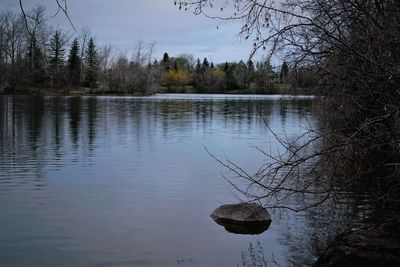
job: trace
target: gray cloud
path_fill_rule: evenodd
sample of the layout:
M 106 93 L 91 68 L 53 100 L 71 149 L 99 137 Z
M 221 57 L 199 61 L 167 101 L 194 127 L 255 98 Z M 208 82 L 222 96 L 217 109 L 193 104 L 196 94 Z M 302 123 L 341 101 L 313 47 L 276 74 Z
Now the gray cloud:
M 128 52 L 132 50 L 136 41 L 140 39 L 146 42 L 157 41 L 156 49 L 158 58 L 166 51 L 172 56 L 182 53 L 188 53 L 200 58 L 208 57 L 217 62 L 223 62 L 227 60 L 246 60 L 251 50 L 251 43 L 241 42 L 239 38 L 235 37 L 240 28 L 239 24 L 232 24 L 220 25 L 221 22 L 194 15 L 190 12 L 179 11 L 173 4 L 173 0 L 153 0 L 149 1 L 137 0 L 83 0 L 79 1 L 69 0 L 68 5 L 70 16 L 76 28 L 89 27 L 100 44 L 110 43 L 121 51 Z M 56 9 L 55 0 L 26 0 L 24 5 L 28 8 L 40 3 L 45 6 L 49 14 L 53 14 Z M 72 31 L 66 18 L 62 16 L 58 16 L 51 21 L 55 26 Z M 0 6 L 2 10 L 9 8 L 18 10 L 18 0 L 1 0 Z

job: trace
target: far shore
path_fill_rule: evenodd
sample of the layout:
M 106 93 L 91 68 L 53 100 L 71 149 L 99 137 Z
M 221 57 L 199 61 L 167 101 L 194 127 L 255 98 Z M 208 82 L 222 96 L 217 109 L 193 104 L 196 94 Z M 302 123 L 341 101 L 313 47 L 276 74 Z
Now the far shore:
M 0 95 L 18 95 L 41 96 L 151 96 L 157 94 L 215 94 L 238 95 L 312 95 L 315 93 L 311 90 L 305 89 L 289 89 L 281 90 L 280 88 L 266 89 L 240 90 L 226 90 L 214 92 L 201 92 L 196 90 L 191 87 L 186 87 L 179 90 L 169 90 L 165 87 L 161 87 L 151 93 L 146 94 L 139 92 L 126 92 L 107 90 L 96 88 L 92 88 L 80 87 L 82 88 L 69 90 L 45 88 L 33 88 L 22 90 L 10 91 L 0 91 Z

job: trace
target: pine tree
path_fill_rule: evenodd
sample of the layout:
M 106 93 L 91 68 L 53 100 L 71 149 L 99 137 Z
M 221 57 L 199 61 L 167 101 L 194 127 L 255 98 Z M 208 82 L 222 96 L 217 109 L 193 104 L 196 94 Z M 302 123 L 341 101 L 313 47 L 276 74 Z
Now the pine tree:
M 210 66 L 208 61 L 207 58 L 204 58 L 202 66 L 203 69 L 209 68 L 209 66 Z
M 164 53 L 162 62 L 165 64 L 169 63 L 169 57 L 168 53 Z
M 30 83 L 33 85 L 43 85 L 45 81 L 46 77 L 44 66 L 44 57 L 42 52 L 39 46 L 37 41 L 36 34 L 32 33 L 29 41 L 28 50 L 28 60 L 30 72 Z
M 162 63 L 163 67 L 164 65 L 164 69 L 167 73 L 171 68 L 170 65 L 170 59 L 168 53 L 164 53 Z
M 255 74 L 255 68 L 254 64 L 252 60 L 248 60 L 247 65 L 247 88 L 251 88 L 250 87 L 251 82 L 253 82 Z
M 227 61 L 224 65 L 223 71 L 226 73 L 229 71 L 229 65 Z
M 84 86 L 92 88 L 95 88 L 97 84 L 98 74 L 99 65 L 98 54 L 95 44 L 92 38 L 90 38 L 87 48 L 85 52 L 84 63 L 84 71 L 85 75 L 84 80 Z
M 247 65 L 242 61 L 244 60 L 240 60 L 237 66 L 235 75 L 237 78 L 237 83 L 239 87 L 239 89 L 243 90 L 247 88 L 248 82 L 248 74 Z
M 286 82 L 288 76 L 289 70 L 288 66 L 286 62 L 287 61 L 284 61 L 281 68 L 280 78 L 281 82 L 282 83 Z
M 248 60 L 247 65 L 247 67 L 250 73 L 254 73 L 255 69 L 255 68 L 254 64 L 252 60 Z
M 195 72 L 198 73 L 200 73 L 201 69 L 201 65 L 200 60 L 198 57 L 197 62 L 195 68 Z
M 61 70 L 63 66 L 65 60 L 64 55 L 65 51 L 63 47 L 65 42 L 59 30 L 56 30 L 50 41 L 50 57 L 49 61 L 50 65 L 50 69 L 51 73 L 59 73 Z
M 79 42 L 77 38 L 75 38 L 72 43 L 71 46 L 69 53 L 68 60 L 68 74 L 69 80 L 72 86 L 77 88 L 80 84 L 81 69 L 80 52 Z
M 65 52 L 64 47 L 65 41 L 61 34 L 62 33 L 58 30 L 56 30 L 50 41 L 50 46 L 49 67 L 50 81 L 50 85 L 53 89 L 54 84 L 57 87 L 65 85 L 65 80 L 64 69 L 63 71 L 65 61 L 64 54 Z

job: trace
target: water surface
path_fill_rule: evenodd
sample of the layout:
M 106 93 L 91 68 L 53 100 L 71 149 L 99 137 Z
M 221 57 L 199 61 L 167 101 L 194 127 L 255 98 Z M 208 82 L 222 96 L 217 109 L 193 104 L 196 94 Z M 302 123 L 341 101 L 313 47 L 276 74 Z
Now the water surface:
M 241 266 L 249 263 L 249 248 L 261 246 L 266 262 L 277 261 L 283 266 L 297 265 L 295 255 L 303 255 L 312 261 L 309 254 L 298 249 L 293 255 L 293 234 L 307 229 L 309 220 L 303 216 L 274 214 L 271 226 L 264 234 L 253 236 L 228 233 L 208 216 L 218 205 L 237 202 L 234 191 L 221 176 L 227 171 L 206 152 L 205 147 L 219 158 L 232 160 L 250 172 L 255 172 L 265 159 L 255 150 L 256 145 L 273 152 L 279 146 L 264 124 L 265 119 L 276 133 L 284 133 L 289 138 L 302 132 L 313 119 L 312 99 L 276 96 L 171 95 L 158 95 L 145 98 L 123 97 L 0 97 L 0 266 L 216 266 Z

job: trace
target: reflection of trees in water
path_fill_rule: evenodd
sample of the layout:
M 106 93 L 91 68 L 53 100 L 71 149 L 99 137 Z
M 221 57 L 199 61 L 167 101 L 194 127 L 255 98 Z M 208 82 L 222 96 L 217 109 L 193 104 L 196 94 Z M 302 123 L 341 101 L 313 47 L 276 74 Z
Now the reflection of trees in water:
M 247 251 L 242 251 L 241 256 L 241 266 L 246 267 L 261 267 L 276 266 L 280 266 L 276 260 L 275 260 L 273 255 L 269 256 L 271 257 L 266 257 L 264 251 L 263 247 L 259 241 L 258 241 L 254 244 L 250 242 Z
M 70 97 L 68 102 L 69 106 L 69 114 L 70 126 L 71 138 L 74 145 L 76 146 L 78 145 L 79 137 L 79 130 L 81 115 L 81 98 L 79 97 Z
M 282 237 L 280 242 L 286 244 L 289 248 L 287 256 L 288 261 L 294 266 L 311 266 L 316 260 L 325 250 L 330 241 L 340 233 L 345 232 L 350 229 L 363 229 L 367 227 L 365 223 L 371 217 L 374 210 L 372 188 L 370 184 L 360 184 L 356 187 L 350 188 L 343 185 L 335 185 L 336 197 L 326 201 L 313 208 L 297 213 L 285 210 L 279 210 L 280 217 L 279 221 Z M 292 201 L 297 205 L 302 206 L 306 206 L 314 202 L 313 196 L 306 195 L 298 195 Z
M 88 116 L 88 126 L 87 133 L 89 141 L 89 144 L 92 145 L 94 144 L 95 136 L 95 132 L 96 134 L 95 128 L 97 116 L 97 111 L 98 113 L 97 106 L 97 102 L 96 98 L 89 98 L 88 103 L 88 112 L 87 110 Z M 91 149 L 94 147 L 90 146 L 90 150 Z
M 54 118 L 54 124 L 53 122 L 54 127 L 53 131 L 54 141 L 54 149 L 55 159 L 58 160 L 62 157 L 61 147 L 63 142 L 62 142 L 64 138 L 64 115 L 63 104 L 64 104 L 61 98 L 56 98 L 51 104 L 50 108 L 50 112 L 53 114 Z
M 66 141 L 65 131 L 69 131 L 72 142 L 76 144 L 88 140 L 89 144 L 94 144 L 96 139 L 96 133 L 110 134 L 116 129 L 126 134 L 126 129 L 131 126 L 133 131 L 140 134 L 142 126 L 146 124 L 147 128 L 161 129 L 167 138 L 178 132 L 192 131 L 194 127 L 203 127 L 203 131 L 212 126 L 223 126 L 212 124 L 222 122 L 227 128 L 232 127 L 244 131 L 254 125 L 259 126 L 263 124 L 262 120 L 256 118 L 261 114 L 268 120 L 276 116 L 285 121 L 286 112 L 277 115 L 275 106 L 281 110 L 296 109 L 300 111 L 303 104 L 297 106 L 296 101 L 264 101 L 242 100 L 177 100 L 151 101 L 140 99 L 112 99 L 91 97 L 87 98 L 73 97 L 68 98 L 56 97 L 2 97 L 0 115 L 1 122 L 0 141 L 1 146 L 13 143 L 12 137 L 20 139 L 15 141 L 17 146 L 30 143 L 30 148 L 41 145 L 40 141 L 41 137 L 58 152 Z M 52 136 L 52 140 L 48 139 L 46 135 Z
M 95 156 L 98 143 L 114 137 L 118 134 L 123 142 L 144 142 L 153 143 L 156 135 L 162 135 L 166 140 L 192 134 L 194 130 L 205 133 L 212 129 L 222 129 L 244 133 L 253 127 L 264 127 L 260 114 L 270 123 L 298 122 L 300 118 L 310 113 L 312 101 L 264 101 L 242 100 L 160 100 L 125 98 L 98 98 L 94 97 L 74 98 L 52 97 L 0 97 L 0 166 L 1 174 L 14 173 L 18 172 L 22 184 L 32 182 L 39 188 L 46 182 L 42 180 L 49 164 L 56 169 L 62 168 L 64 163 L 63 159 L 73 152 L 83 158 L 89 158 Z M 314 208 L 280 220 L 288 223 L 282 227 L 284 238 L 290 248 L 288 258 L 294 265 L 310 265 L 326 244 L 332 237 L 348 228 L 358 227 L 375 213 L 381 211 L 373 206 L 376 195 L 382 195 L 387 188 L 379 183 L 379 179 L 367 179 L 347 184 L 341 178 L 333 185 L 335 197 Z M 296 197 L 287 198 L 287 203 L 294 206 L 306 206 L 314 200 L 311 194 L 297 194 Z M 314 191 L 326 182 L 322 177 L 308 189 Z M 386 210 L 394 212 L 399 209 L 387 208 Z M 308 180 L 296 181 L 302 185 Z M 72 138 L 73 148 L 68 144 Z M 132 139 L 125 138 L 129 134 Z
M 84 97 L 0 97 L 0 149 L 2 153 L 0 160 L 1 166 L 11 166 L 9 162 L 14 162 L 15 166 L 30 166 L 33 162 L 37 171 L 49 165 L 56 169 L 62 168 L 64 158 L 73 152 L 79 161 L 95 155 L 97 144 L 108 139 L 119 138 L 120 143 L 137 142 L 137 148 L 140 142 L 148 142 L 143 147 L 153 144 L 156 136 L 161 134 L 166 140 L 172 140 L 178 137 L 183 138 L 189 138 L 194 131 L 204 134 L 209 134 L 219 130 L 225 131 L 229 134 L 245 134 L 255 128 L 264 127 L 260 114 L 267 120 L 282 120 L 279 110 L 300 110 L 304 104 L 305 113 L 310 112 L 311 101 L 300 104 L 296 101 L 256 100 L 231 100 L 227 99 L 211 100 L 168 100 L 145 98 L 120 98 Z M 302 116 L 300 111 L 295 116 Z M 289 111 L 285 116 L 292 116 Z M 39 171 L 38 176 L 44 176 Z
M 39 98 L 33 98 L 35 103 L 31 105 L 27 105 L 28 97 L 20 97 L 16 99 L 13 97 L 2 97 L 0 103 L 3 109 L 0 119 L 0 130 L 1 136 L 0 149 L 2 153 L 0 158 L 1 174 L 16 173 L 19 175 L 20 179 L 19 183 L 22 185 L 32 182 L 36 189 L 41 189 L 44 184 L 42 179 L 43 173 L 43 157 L 42 153 L 46 142 L 45 137 L 47 128 L 44 114 L 44 100 Z M 11 178 L 5 176 L 6 180 Z

